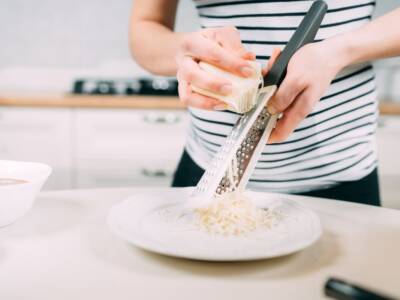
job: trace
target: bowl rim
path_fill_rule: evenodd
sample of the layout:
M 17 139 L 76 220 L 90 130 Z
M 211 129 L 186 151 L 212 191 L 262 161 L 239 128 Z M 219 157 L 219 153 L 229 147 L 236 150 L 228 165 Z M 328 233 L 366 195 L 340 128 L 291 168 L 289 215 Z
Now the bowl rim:
M 1 189 L 15 188 L 16 186 L 20 187 L 35 184 L 41 181 L 45 180 L 51 175 L 53 168 L 45 163 L 28 161 L 7 160 L 0 160 L 0 164 L 4 163 L 9 164 L 30 165 L 34 167 L 44 168 L 45 172 L 43 175 L 36 177 L 33 179 L 23 183 L 15 185 L 8 185 L 0 186 L 0 190 Z

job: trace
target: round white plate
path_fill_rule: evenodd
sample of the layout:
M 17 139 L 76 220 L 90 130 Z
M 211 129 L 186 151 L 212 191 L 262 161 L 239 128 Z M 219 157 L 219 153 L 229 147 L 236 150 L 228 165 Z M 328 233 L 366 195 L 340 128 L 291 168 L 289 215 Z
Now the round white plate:
M 265 229 L 243 236 L 225 236 L 208 234 L 197 229 L 189 214 L 182 216 L 183 203 L 189 198 L 192 188 L 171 188 L 169 189 L 156 189 L 150 192 L 139 193 L 130 197 L 113 207 L 108 217 L 108 223 L 113 232 L 123 239 L 141 248 L 166 255 L 200 260 L 215 261 L 237 261 L 263 259 L 281 256 L 296 252 L 314 243 L 320 236 L 322 231 L 318 216 L 312 211 L 289 199 L 282 195 L 253 192 L 247 192 L 259 207 L 273 207 L 280 215 L 277 224 L 270 229 Z

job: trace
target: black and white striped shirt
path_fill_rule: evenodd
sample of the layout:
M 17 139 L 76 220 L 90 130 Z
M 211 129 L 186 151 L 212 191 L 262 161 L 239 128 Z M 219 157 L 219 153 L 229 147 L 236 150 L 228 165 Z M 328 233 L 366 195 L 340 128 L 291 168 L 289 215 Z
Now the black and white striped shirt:
M 377 106 L 374 73 L 371 64 L 362 64 L 344 69 L 333 81 L 330 87 L 311 113 L 285 142 L 266 146 L 249 182 L 248 189 L 276 192 L 301 192 L 329 187 L 341 182 L 357 180 L 369 174 L 377 166 L 377 157 L 375 147 L 375 132 L 377 117 Z M 269 58 L 273 48 L 277 46 L 283 48 L 290 38 L 306 13 L 312 2 L 292 0 L 282 1 L 273 0 L 257 1 L 196 0 L 196 4 L 203 28 L 226 26 L 234 26 L 239 29 L 242 41 L 246 48 L 254 52 L 259 60 L 263 62 Z M 190 108 L 191 121 L 186 146 L 188 153 L 200 167 L 207 168 L 209 161 L 220 146 L 238 118 L 238 114 L 226 111 L 208 111 Z M 328 10 L 315 40 L 322 40 L 359 27 L 370 21 L 376 1 L 369 0 L 327 0 Z

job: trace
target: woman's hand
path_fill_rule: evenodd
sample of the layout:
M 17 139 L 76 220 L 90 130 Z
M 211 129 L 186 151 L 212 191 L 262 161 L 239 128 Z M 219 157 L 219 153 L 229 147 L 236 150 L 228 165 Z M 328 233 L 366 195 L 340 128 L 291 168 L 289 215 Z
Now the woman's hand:
M 222 27 L 201 30 L 197 32 L 185 34 L 182 39 L 176 58 L 178 68 L 177 73 L 177 77 L 179 85 L 179 97 L 186 105 L 204 109 L 225 109 L 227 105 L 216 99 L 201 95 L 196 93 L 191 90 L 190 84 L 193 84 L 204 89 L 223 95 L 227 95 L 231 93 L 232 89 L 231 83 L 225 79 L 215 75 L 207 73 L 200 68 L 198 64 L 199 61 L 204 61 L 238 75 L 245 77 L 251 76 L 253 71 L 247 60 L 255 60 L 255 55 L 244 48 L 241 42 L 239 33 L 235 27 Z
M 270 137 L 269 142 L 273 143 L 285 141 L 299 124 L 313 109 L 316 104 L 327 90 L 331 82 L 337 74 L 345 65 L 341 57 L 340 48 L 328 40 L 320 42 L 306 45 L 298 50 L 291 59 L 288 65 L 286 76 L 275 95 L 268 104 L 268 109 L 272 114 L 281 113 L 284 115 L 278 120 L 277 124 Z

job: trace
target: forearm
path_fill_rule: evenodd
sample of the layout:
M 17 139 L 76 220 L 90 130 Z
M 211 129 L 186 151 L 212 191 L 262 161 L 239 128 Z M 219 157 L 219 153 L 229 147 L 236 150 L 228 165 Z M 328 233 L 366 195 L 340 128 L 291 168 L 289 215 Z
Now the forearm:
M 175 32 L 163 25 L 152 21 L 143 20 L 133 23 L 131 28 L 130 45 L 131 51 L 134 58 L 142 67 L 155 74 L 169 76 L 175 75 L 177 68 L 175 60 L 175 56 L 181 40 L 184 34 Z
M 349 65 L 377 59 L 396 56 L 400 56 L 400 8 L 395 10 L 353 31 L 333 37 L 333 38 L 326 40 L 328 47 L 335 47 L 339 50 L 337 52 L 340 57 L 340 60 L 343 67 Z
M 269 143 L 283 142 L 292 134 L 302 121 L 314 110 L 317 103 L 326 93 L 332 81 L 343 68 L 350 65 L 376 59 L 400 55 L 400 8 L 390 13 L 348 33 L 340 34 L 322 41 L 306 45 L 297 51 L 291 59 L 288 66 L 286 75 L 277 92 L 268 104 L 268 110 L 273 114 L 278 113 L 282 114 L 269 139 Z
M 176 75 L 177 68 L 175 60 L 175 56 L 180 43 L 181 38 L 183 34 L 173 32 L 175 21 L 178 0 L 135 0 L 132 11 L 130 29 L 130 47 L 132 54 L 135 59 L 142 67 L 155 74 L 170 76 Z

